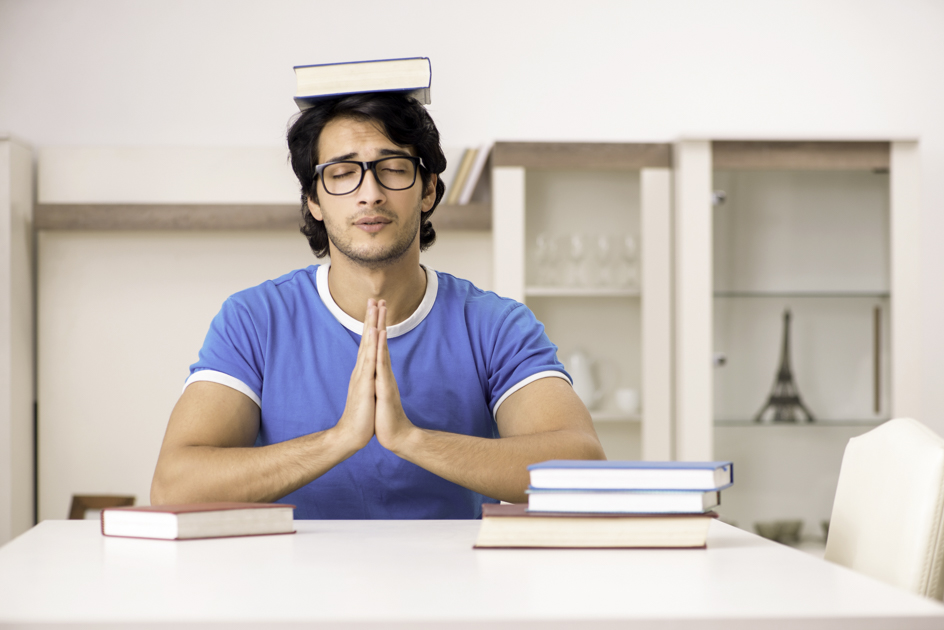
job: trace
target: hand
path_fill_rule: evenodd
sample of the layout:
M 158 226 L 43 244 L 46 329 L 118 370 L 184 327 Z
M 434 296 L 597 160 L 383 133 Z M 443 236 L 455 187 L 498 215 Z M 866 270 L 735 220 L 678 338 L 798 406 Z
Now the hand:
M 391 364 L 387 342 L 386 321 L 386 304 L 382 299 L 379 304 L 378 321 L 378 336 L 376 358 L 376 377 L 375 381 L 376 401 L 374 421 L 377 438 L 381 445 L 396 453 L 416 428 L 403 411 L 398 388 Z
M 375 431 L 375 380 L 377 360 L 379 306 L 372 298 L 368 303 L 367 314 L 355 366 L 350 379 L 345 409 L 336 426 L 336 430 L 354 451 L 360 450 L 369 442 Z M 379 321 L 386 321 L 381 317 Z

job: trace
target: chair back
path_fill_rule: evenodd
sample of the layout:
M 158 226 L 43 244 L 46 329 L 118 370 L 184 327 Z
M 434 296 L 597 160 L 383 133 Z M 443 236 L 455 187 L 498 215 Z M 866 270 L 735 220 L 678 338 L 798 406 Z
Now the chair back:
M 900 418 L 891 420 L 868 432 L 849 441 L 844 453 L 833 507 L 825 553 L 826 559 L 894 585 L 940 600 L 944 591 L 944 454 L 944 439 L 914 419 Z

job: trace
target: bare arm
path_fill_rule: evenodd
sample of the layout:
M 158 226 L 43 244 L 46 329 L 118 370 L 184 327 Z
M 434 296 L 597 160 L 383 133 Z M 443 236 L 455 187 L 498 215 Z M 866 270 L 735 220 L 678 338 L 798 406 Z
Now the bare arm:
M 529 482 L 528 464 L 554 459 L 606 459 L 592 424 L 590 414 L 569 383 L 559 378 L 549 377 L 530 383 L 507 398 L 500 407 L 496 419 L 501 439 L 489 439 L 417 428 L 404 414 L 389 359 L 385 331 L 380 331 L 377 372 L 376 434 L 381 444 L 403 458 L 455 483 L 490 497 L 511 502 L 527 502 L 525 491 Z
M 262 447 L 253 447 L 259 428 L 260 408 L 243 394 L 223 385 L 209 382 L 196 382 L 187 387 L 173 410 L 163 442 L 151 487 L 151 504 L 162 504 L 217 501 L 269 502 L 284 496 L 317 478 L 364 446 L 374 434 L 374 388 L 378 334 L 376 328 L 377 310 L 369 310 L 355 368 L 351 377 L 345 411 L 335 427 L 287 441 Z

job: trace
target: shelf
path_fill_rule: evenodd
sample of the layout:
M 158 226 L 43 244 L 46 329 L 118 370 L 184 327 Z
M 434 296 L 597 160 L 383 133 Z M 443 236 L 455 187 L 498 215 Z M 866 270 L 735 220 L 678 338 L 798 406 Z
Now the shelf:
M 629 414 L 618 411 L 607 411 L 591 411 L 591 417 L 594 422 L 641 422 L 641 416 L 638 412 L 633 414 Z
M 599 287 L 577 287 L 535 286 L 525 287 L 525 297 L 639 297 L 641 292 L 637 289 L 630 289 Z
M 299 230 L 299 204 L 274 203 L 270 204 L 40 204 L 35 207 L 34 226 L 36 230 L 102 230 Z M 440 205 L 431 217 L 434 228 L 446 230 L 491 230 L 491 209 L 489 204 L 478 203 L 461 206 Z
M 802 298 L 806 299 L 859 298 L 890 299 L 890 291 L 838 291 L 834 292 L 828 291 L 772 291 L 768 292 L 762 291 L 717 291 L 712 295 L 716 298 Z
M 856 426 L 869 427 L 877 426 L 889 420 L 889 418 L 876 418 L 874 419 L 854 419 L 832 420 L 820 420 L 810 423 L 794 423 L 782 422 L 778 423 L 768 422 L 755 422 L 752 420 L 722 420 L 718 419 L 714 420 L 714 427 L 792 427 L 815 428 L 856 427 Z
M 671 145 L 663 143 L 566 143 L 544 142 L 496 142 L 492 149 L 492 163 L 494 167 L 518 166 L 537 169 L 624 170 L 640 170 L 644 168 L 671 168 L 672 152 Z
M 886 141 L 875 142 L 871 141 L 712 141 L 712 156 L 713 168 L 717 170 L 882 170 L 889 170 L 891 158 L 891 143 Z

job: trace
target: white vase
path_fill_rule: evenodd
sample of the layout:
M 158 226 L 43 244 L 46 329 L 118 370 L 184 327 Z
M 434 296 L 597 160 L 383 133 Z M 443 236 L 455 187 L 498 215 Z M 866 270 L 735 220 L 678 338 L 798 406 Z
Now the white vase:
M 593 362 L 587 354 L 581 351 L 576 351 L 569 356 L 566 362 L 566 366 L 573 380 L 573 387 L 578 396 L 589 409 L 593 409 L 600 402 L 602 395 L 593 373 Z

